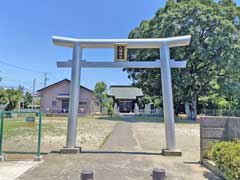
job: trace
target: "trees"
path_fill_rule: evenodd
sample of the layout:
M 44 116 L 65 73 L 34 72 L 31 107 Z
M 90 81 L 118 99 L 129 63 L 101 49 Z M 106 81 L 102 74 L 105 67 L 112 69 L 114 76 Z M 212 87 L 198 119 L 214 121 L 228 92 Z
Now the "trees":
M 27 108 L 32 102 L 33 98 L 31 94 L 32 93 L 26 92 L 23 98 L 24 100 L 24 108 Z
M 97 98 L 98 98 L 98 99 L 100 103 L 100 111 L 102 112 L 105 101 L 107 97 L 106 90 L 107 90 L 107 86 L 105 82 L 100 82 L 96 83 L 94 90 L 95 93 Z
M 0 89 L 0 105 L 6 105 L 6 110 L 12 110 L 16 108 L 18 104 L 22 97 L 22 92 L 19 88 L 18 90 L 12 89 Z
M 24 101 L 24 108 L 27 108 L 32 102 L 32 97 L 31 93 L 27 92 L 24 95 L 22 88 L 18 88 L 20 89 L 0 89 L 0 105 L 6 105 L 6 110 L 12 110 L 18 107 L 18 105 L 21 99 L 25 100 Z
M 6 92 L 9 104 L 8 102 L 8 104 L 6 108 L 7 111 L 12 110 L 16 108 L 22 96 L 22 92 L 21 90 L 7 89 Z
M 173 3 L 169 0 L 164 8 L 159 9 L 152 20 L 148 21 L 143 21 L 140 25 L 130 32 L 129 38 L 156 38 L 178 36 L 191 34 L 192 38 L 189 46 L 174 48 L 171 49 L 171 58 L 176 59 L 187 60 L 187 67 L 184 69 L 172 69 L 173 89 L 175 109 L 181 103 L 185 103 L 186 109 L 190 110 L 189 116 L 195 120 L 197 113 L 197 105 L 200 96 L 208 96 L 214 89 L 212 85 L 213 80 L 219 83 L 228 76 L 231 79 L 239 79 L 239 60 L 240 55 L 239 36 L 240 18 L 239 11 L 235 5 L 226 0 L 222 1 L 218 4 L 212 0 L 183 0 Z M 160 74 L 158 70 L 142 70 L 128 69 L 129 77 L 134 80 L 134 84 L 141 87 L 146 94 L 161 96 Z M 130 51 L 130 60 L 145 59 L 143 60 L 155 59 L 159 59 L 159 49 L 149 49 L 147 50 L 136 50 Z M 225 8 L 224 3 L 226 3 L 231 7 Z
M 5 90 L 1 88 L 0 91 L 0 105 L 6 105 L 8 103 L 8 99 L 7 94 Z

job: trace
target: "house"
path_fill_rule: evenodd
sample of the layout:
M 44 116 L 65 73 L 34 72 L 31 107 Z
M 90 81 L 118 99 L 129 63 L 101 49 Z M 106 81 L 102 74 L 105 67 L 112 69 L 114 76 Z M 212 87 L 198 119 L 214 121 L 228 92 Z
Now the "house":
M 39 93 L 41 101 L 40 106 L 40 110 L 45 113 L 64 113 L 68 112 L 69 106 L 70 83 L 70 80 L 66 79 L 63 80 L 55 83 L 44 88 L 38 90 L 37 92 Z M 83 86 L 80 86 L 80 94 L 79 109 L 79 113 L 82 114 L 91 114 L 96 112 L 99 111 L 99 104 L 94 92 L 91 90 Z
M 135 104 L 136 102 L 137 104 L 138 99 L 144 96 L 142 90 L 136 87 L 132 86 L 110 86 L 109 89 L 108 96 L 112 97 L 114 101 L 114 105 L 116 103 L 120 113 L 125 113 L 134 112 Z

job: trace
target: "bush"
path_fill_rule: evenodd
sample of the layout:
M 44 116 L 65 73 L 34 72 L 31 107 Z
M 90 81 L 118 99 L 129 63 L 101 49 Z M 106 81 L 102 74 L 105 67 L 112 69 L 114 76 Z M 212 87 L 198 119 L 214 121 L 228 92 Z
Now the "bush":
M 114 110 L 112 106 L 108 106 L 107 109 L 107 111 L 108 115 L 112 117 L 114 114 Z
M 213 145 L 211 149 L 208 153 L 208 157 L 215 162 L 217 166 L 229 180 L 239 180 L 240 178 L 240 140 L 237 140 L 233 141 L 224 141 L 217 143 L 214 145 Z
M 106 105 L 105 105 L 107 108 L 107 113 L 109 116 L 113 116 L 114 114 L 113 101 L 113 99 L 112 98 L 108 98 L 106 102 Z

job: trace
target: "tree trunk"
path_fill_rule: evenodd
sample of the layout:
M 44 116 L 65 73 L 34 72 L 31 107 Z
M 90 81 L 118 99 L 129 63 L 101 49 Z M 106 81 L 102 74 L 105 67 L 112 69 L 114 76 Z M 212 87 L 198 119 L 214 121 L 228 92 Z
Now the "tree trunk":
M 100 104 L 100 111 L 102 114 L 103 110 L 103 104 L 102 100 L 99 100 Z
M 192 98 L 191 107 L 191 118 L 192 120 L 196 120 L 197 118 L 197 98 L 195 97 Z
M 191 103 L 187 102 L 185 104 L 185 112 L 187 116 L 188 119 L 192 118 L 191 117 L 190 104 Z

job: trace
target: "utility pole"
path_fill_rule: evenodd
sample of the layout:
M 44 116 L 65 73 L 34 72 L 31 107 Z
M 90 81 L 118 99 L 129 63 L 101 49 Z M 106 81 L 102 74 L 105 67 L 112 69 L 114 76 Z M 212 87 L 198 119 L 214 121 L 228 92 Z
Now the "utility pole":
M 44 73 L 44 87 L 46 87 L 48 79 L 47 76 L 48 73 Z
M 32 112 L 34 107 L 35 93 L 35 89 L 36 79 L 33 80 L 33 85 L 32 98 Z

